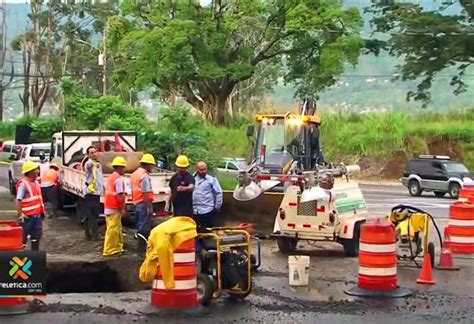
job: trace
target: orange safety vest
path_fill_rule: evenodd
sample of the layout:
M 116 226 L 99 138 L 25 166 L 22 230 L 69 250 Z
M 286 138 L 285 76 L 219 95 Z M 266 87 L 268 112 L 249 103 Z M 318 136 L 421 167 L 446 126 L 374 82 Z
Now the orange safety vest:
M 58 184 L 59 172 L 53 169 L 47 169 L 41 177 L 41 184 L 44 185 L 52 185 L 57 186 Z
M 122 177 L 116 172 L 112 172 L 114 173 L 106 179 L 105 187 L 104 208 L 107 209 L 115 210 L 119 210 L 124 207 L 123 206 L 119 206 L 118 195 L 117 196 L 116 185 L 116 181 Z M 125 195 L 125 186 L 123 182 L 123 189 L 122 191 Z
M 143 176 L 148 172 L 144 169 L 140 167 L 136 171 L 132 173 L 130 180 L 131 181 L 132 193 L 132 200 L 133 204 L 137 204 L 143 202 L 144 200 L 144 194 L 141 189 L 141 184 Z M 154 196 L 153 192 L 149 192 L 147 193 L 146 193 L 152 202 L 154 200 Z
M 32 216 L 39 215 L 44 213 L 43 199 L 42 198 L 40 185 L 36 181 L 32 181 L 26 178 L 21 181 L 25 186 L 26 190 L 25 198 L 21 200 L 21 209 L 23 214 L 27 216 Z

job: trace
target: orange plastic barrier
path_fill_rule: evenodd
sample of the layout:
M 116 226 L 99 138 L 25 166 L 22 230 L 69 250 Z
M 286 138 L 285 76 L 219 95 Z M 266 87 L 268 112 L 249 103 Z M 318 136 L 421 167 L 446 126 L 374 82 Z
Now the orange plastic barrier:
M 451 251 L 455 254 L 474 254 L 474 204 L 461 202 L 455 202 L 450 206 L 449 221 L 448 225 Z
M 469 185 L 471 184 L 467 185 L 464 185 L 464 186 L 459 194 L 459 201 L 469 203 L 474 204 L 474 185 Z
M 397 250 L 395 230 L 394 226 L 387 221 L 381 221 L 377 219 L 376 221 L 361 225 L 361 234 L 359 244 L 359 261 L 358 282 L 357 286 L 345 292 L 351 295 L 367 297 L 403 297 L 412 294 L 409 290 L 397 287 Z
M 23 231 L 22 227 L 18 225 L 16 221 L 0 221 L 0 251 L 23 251 Z M 13 298 L 0 297 L 0 315 L 18 314 L 27 313 L 27 306 L 26 299 L 22 297 L 11 297 Z
M 197 306 L 198 302 L 197 293 L 196 266 L 195 257 L 195 240 L 192 239 L 185 242 L 177 249 L 173 252 L 174 264 L 174 271 L 175 289 L 166 289 L 164 283 L 159 265 L 158 270 L 152 285 L 151 301 L 151 305 L 161 308 L 189 308 Z

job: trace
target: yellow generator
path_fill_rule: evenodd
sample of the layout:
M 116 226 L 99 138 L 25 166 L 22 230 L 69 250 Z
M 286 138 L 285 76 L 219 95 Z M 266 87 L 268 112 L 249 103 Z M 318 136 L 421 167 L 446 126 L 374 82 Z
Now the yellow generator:
M 434 243 L 429 242 L 429 225 L 431 220 L 438 233 L 440 241 L 441 242 L 441 235 L 432 215 L 418 208 L 406 205 L 398 205 L 393 207 L 389 215 L 389 219 L 396 228 L 397 249 L 398 251 L 397 256 L 399 260 L 407 260 L 412 261 L 419 267 L 417 260 L 425 255 L 425 253 L 429 253 L 432 266 L 434 266 L 435 250 Z

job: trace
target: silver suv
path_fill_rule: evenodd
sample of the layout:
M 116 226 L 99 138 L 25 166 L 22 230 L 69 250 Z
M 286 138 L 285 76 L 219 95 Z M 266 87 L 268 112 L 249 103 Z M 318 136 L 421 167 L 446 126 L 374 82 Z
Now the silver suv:
M 444 197 L 447 192 L 453 198 L 457 198 L 461 189 L 465 183 L 474 181 L 474 175 L 461 163 L 451 160 L 449 156 L 421 155 L 419 157 L 410 161 L 402 179 L 403 185 L 407 187 L 411 196 L 420 196 L 423 191 L 432 192 L 438 197 Z

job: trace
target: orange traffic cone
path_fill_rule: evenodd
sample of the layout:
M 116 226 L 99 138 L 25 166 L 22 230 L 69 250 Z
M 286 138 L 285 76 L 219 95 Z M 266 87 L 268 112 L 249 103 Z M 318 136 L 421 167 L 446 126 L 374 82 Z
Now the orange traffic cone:
M 453 256 L 452 253 L 450 245 L 450 239 L 449 230 L 447 226 L 444 231 L 444 238 L 440 256 L 440 260 L 438 265 L 435 269 L 444 270 L 459 270 L 459 267 L 454 266 Z
M 429 252 L 425 252 L 423 260 L 422 268 L 418 280 L 417 278 L 417 283 L 420 284 L 435 284 L 435 281 L 433 277 L 431 261 L 430 254 Z

